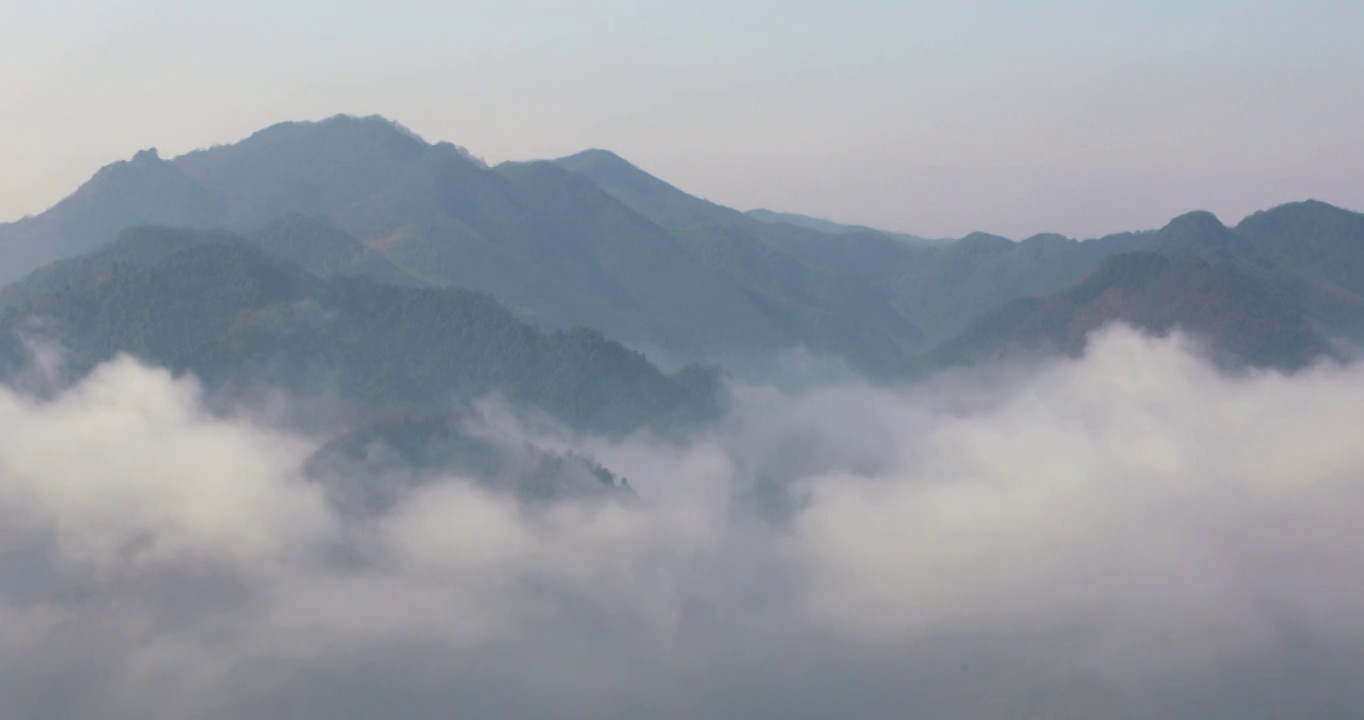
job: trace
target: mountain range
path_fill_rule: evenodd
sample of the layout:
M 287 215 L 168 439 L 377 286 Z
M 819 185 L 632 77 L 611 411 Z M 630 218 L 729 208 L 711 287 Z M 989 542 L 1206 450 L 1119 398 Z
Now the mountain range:
M 150 149 L 100 171 L 70 197 L 43 214 L 0 227 L 0 279 L 13 280 L 47 262 L 105 246 L 127 225 L 150 223 L 251 232 L 286 215 L 321 217 L 421 283 L 490 292 L 520 316 L 548 327 L 591 326 L 621 340 L 692 356 L 751 353 L 804 345 L 848 357 L 868 368 L 889 367 L 924 341 L 914 325 L 851 276 L 778 253 L 758 231 L 769 227 L 734 211 L 733 218 L 742 232 L 710 237 L 703 228 L 671 229 L 623 202 L 588 177 L 551 162 L 505 164 L 492 169 L 450 143 L 429 144 L 384 119 L 339 117 L 316 123 L 286 123 L 263 130 L 237 144 L 198 151 L 167 161 Z
M 605 150 L 591 150 L 558 160 L 488 165 L 453 143 L 430 143 L 383 117 L 338 116 L 317 122 L 282 122 L 238 142 L 164 159 L 151 149 L 105 168 L 47 212 L 0 226 L 0 275 L 6 328 L 17 331 L 41 315 L 71 349 L 73 373 L 123 350 L 224 385 L 268 378 L 294 387 L 326 368 L 354 402 L 388 409 L 498 390 L 585 428 L 619 431 L 671 416 L 696 416 L 708 403 L 621 342 L 676 364 L 695 362 L 745 368 L 797 347 L 838 359 L 869 378 L 894 379 L 912 370 L 1007 356 L 1016 350 L 1078 352 L 1088 330 L 1120 320 L 1160 333 L 1180 326 L 1201 333 L 1227 361 L 1293 369 L 1364 336 L 1364 215 L 1310 201 L 1265 210 L 1229 228 L 1209 213 L 1193 211 L 1161 228 L 1080 241 L 1048 233 L 1017 241 L 981 233 L 943 242 L 768 210 L 743 212 L 692 196 Z M 452 369 L 435 395 L 416 389 Z M 9 359 L 19 363 L 21 343 L 11 340 Z M 475 358 L 465 343 L 491 348 Z M 707 387 L 706 370 L 691 379 Z

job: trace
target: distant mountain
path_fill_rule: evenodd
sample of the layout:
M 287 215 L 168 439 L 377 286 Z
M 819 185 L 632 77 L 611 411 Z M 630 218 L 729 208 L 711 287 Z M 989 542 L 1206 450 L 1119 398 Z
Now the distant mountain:
M 384 118 L 339 116 L 318 122 L 281 123 L 234 144 L 199 150 L 167 162 L 150 150 L 105 169 L 44 214 L 0 226 L 0 277 L 16 278 L 49 262 L 108 245 L 122 228 L 147 223 L 237 232 L 270 254 L 331 282 L 353 277 L 407 287 L 458 287 L 493 295 L 517 316 L 547 328 L 593 327 L 613 338 L 684 359 L 769 359 L 775 350 L 798 347 L 840 357 L 865 374 L 892 378 L 917 352 L 955 339 L 981 318 L 1021 298 L 1040 297 L 1080 281 L 1111 256 L 1147 250 L 1172 258 L 1190 256 L 1231 267 L 1297 308 L 1324 336 L 1364 339 L 1364 216 L 1317 202 L 1299 203 L 1257 213 L 1231 229 L 1206 212 L 1188 213 L 1160 229 L 1081 241 L 1044 233 L 1018 242 L 980 232 L 935 246 L 875 230 L 768 211 L 744 213 L 688 194 L 605 150 L 591 150 L 558 160 L 490 166 L 450 142 L 432 144 Z
M 1146 238 L 1142 235 L 1125 235 L 1086 241 L 1078 241 L 1057 235 L 1038 235 L 1020 242 L 976 232 L 935 251 L 920 252 L 913 261 L 903 263 L 892 273 L 877 280 L 885 284 L 895 307 L 921 327 L 934 341 L 942 341 L 962 331 L 976 318 L 1017 298 L 1045 292 L 1078 280 L 1105 257 L 1141 247 Z
M 912 322 L 893 309 L 881 288 L 867 282 L 854 267 L 844 267 L 841 261 L 820 252 L 848 244 L 875 246 L 896 242 L 877 232 L 839 237 L 795 226 L 766 224 L 735 210 L 690 195 L 604 150 L 592 150 L 554 162 L 591 181 L 617 200 L 670 232 L 700 263 L 753 293 L 765 306 L 782 313 L 801 336 L 814 339 L 807 344 L 818 350 L 831 350 L 860 361 L 863 369 L 891 367 L 924 343 L 924 336 Z M 854 325 L 843 320 L 850 316 L 860 319 Z
M 1235 228 L 1228 228 L 1209 212 L 1194 212 L 1179 217 L 1151 236 L 1144 247 L 1174 256 L 1194 255 L 1235 264 L 1243 272 L 1274 291 L 1317 324 L 1328 335 L 1357 339 L 1364 338 L 1364 261 L 1364 216 L 1319 202 L 1312 201 L 1286 205 L 1251 215 Z
M 878 297 L 850 285 L 857 301 L 807 290 L 821 287 L 812 270 L 792 261 L 781 269 L 792 276 L 783 295 L 753 284 L 751 276 L 724 271 L 685 240 L 619 202 L 595 183 L 547 162 L 507 164 L 491 169 L 448 142 L 431 145 L 383 119 L 337 117 L 318 123 L 291 123 L 269 128 L 238 144 L 190 154 L 175 161 L 187 174 L 223 198 L 238 228 L 245 230 L 287 211 L 325 216 L 420 280 L 491 292 L 518 311 L 552 327 L 592 326 L 623 340 L 658 346 L 692 357 L 735 351 L 759 352 L 802 344 L 846 355 L 862 366 L 890 365 L 921 341 L 916 329 Z
M 665 227 L 682 227 L 706 223 L 743 223 L 746 216 L 738 211 L 688 194 L 668 183 L 647 173 L 614 153 L 606 150 L 594 149 L 552 161 L 557 165 L 591 180 L 606 192 L 640 214 Z
M 837 270 L 814 266 L 761 245 L 674 231 L 623 203 L 593 180 L 552 163 L 520 163 L 491 168 L 451 143 L 430 144 L 394 123 L 377 117 L 338 116 L 320 122 L 276 124 L 234 144 L 196 151 L 167 162 L 150 153 L 106 169 L 66 200 L 40 216 L 0 228 L 0 258 L 10 280 L 53 260 L 111 243 L 121 229 L 141 223 L 273 233 L 266 245 L 318 272 L 361 275 L 383 282 L 460 287 L 492 293 L 516 312 L 549 327 L 591 326 L 616 338 L 694 358 L 737 353 L 759 354 L 800 345 L 845 356 L 861 368 L 892 367 L 922 343 L 922 335 L 879 294 Z M 335 231 L 310 231 L 297 227 L 300 218 L 324 219 Z M 708 206 L 754 227 L 762 225 L 735 211 Z M 347 235 L 368 249 L 368 253 L 341 239 Z M 277 231 L 279 222 L 293 223 L 286 233 Z
M 1364 259 L 1364 216 L 1317 202 L 1287 205 L 1252 215 L 1233 230 L 1208 212 L 1193 212 L 1177 217 L 1158 231 L 1089 241 L 1101 249 L 1141 249 L 1109 255 L 1080 281 L 1056 290 L 1023 297 L 985 314 L 932 352 L 932 365 L 973 362 L 1021 350 L 1035 352 L 1047 349 L 1077 352 L 1086 333 L 1109 321 L 1122 321 L 1159 333 L 1179 326 L 1206 337 L 1224 362 L 1295 369 L 1330 350 L 1328 338 L 1364 338 Z
M 71 195 L 44 213 L 0 226 L 0 283 L 10 282 L 51 261 L 80 254 L 107 244 L 125 227 L 146 223 L 201 227 L 218 227 L 227 220 L 227 212 L 221 198 L 184 174 L 176 165 L 161 159 L 154 149 L 139 152 L 131 160 L 118 162 L 103 168 Z
M 1268 282 L 1277 287 L 1333 332 L 1347 337 L 1364 338 L 1364 215 L 1337 208 L 1320 202 L 1311 201 L 1286 205 L 1251 215 L 1236 226 L 1235 233 L 1246 241 L 1246 251 Z
M 1288 204 L 1252 214 L 1235 227 L 1235 234 L 1245 239 L 1251 252 L 1267 264 L 1283 266 L 1332 284 L 1350 293 L 1364 296 L 1364 214 L 1347 211 L 1318 201 Z
M 964 333 L 934 350 L 930 358 L 937 365 L 968 364 L 1022 354 L 1057 352 L 1079 354 L 1089 333 L 1112 322 L 1124 322 L 1161 335 L 1177 328 L 1192 331 L 1209 341 L 1217 358 L 1224 363 L 1297 369 L 1329 351 L 1329 345 L 1311 321 L 1292 303 L 1229 260 L 1212 259 L 1196 254 L 1171 255 L 1143 250 L 1109 257 L 1079 282 L 1048 294 L 1016 300 L 974 322 Z
M 1144 245 L 1147 249 L 1172 252 L 1194 252 L 1217 253 L 1226 256 L 1243 255 L 1249 248 L 1249 244 L 1221 222 L 1215 215 L 1206 211 L 1193 211 L 1174 218 L 1158 231 L 1149 235 Z
M 910 244 L 934 246 L 947 245 L 951 240 L 941 239 L 928 239 L 906 233 L 881 230 L 865 226 L 839 223 L 825 219 L 794 213 L 780 212 L 764 209 L 753 209 L 744 213 L 754 219 L 767 224 L 786 224 L 827 234 L 842 235 L 853 233 L 879 233 Z
M 1283 206 L 1251 216 L 1233 230 L 1208 212 L 1191 212 L 1176 218 L 1159 230 L 1117 234 L 1083 242 L 1045 233 L 1017 242 L 977 232 L 936 251 L 898 250 L 898 261 L 888 253 L 865 266 L 882 270 L 864 275 L 869 282 L 886 286 L 895 307 L 939 344 L 951 340 L 983 316 L 1016 299 L 1042 295 L 1080 280 L 1107 258 L 1143 249 L 1172 257 L 1198 256 L 1218 264 L 1228 264 L 1284 299 L 1327 335 L 1364 339 L 1364 295 L 1359 284 L 1364 275 L 1364 216 L 1315 201 Z
M 695 391 L 709 387 L 690 371 L 681 381 L 667 377 L 640 355 L 585 329 L 542 332 L 521 321 L 487 295 L 458 289 L 403 287 L 344 277 L 322 278 L 272 256 L 243 238 L 225 233 L 204 233 L 143 226 L 125 232 L 117 243 L 97 253 L 56 263 L 7 288 L 0 298 L 0 356 L 11 375 L 27 360 L 23 337 L 37 335 L 64 348 L 68 382 L 121 352 L 178 372 L 193 372 L 212 390 L 246 390 L 265 385 L 304 395 L 334 393 L 361 414 L 443 410 L 492 393 L 542 411 L 579 429 L 612 432 L 703 417 L 715 398 L 698 396 Z
M 1135 234 L 1082 242 L 1046 234 L 1017 243 L 1004 238 L 977 233 L 939 246 L 901 242 L 879 231 L 850 228 L 838 233 L 785 222 L 771 223 L 691 196 L 637 168 L 609 151 L 593 150 L 555 161 L 589 178 L 626 205 L 675 232 L 693 247 L 693 252 L 720 267 L 744 268 L 743 258 L 767 253 L 825 271 L 858 288 L 858 292 L 886 300 L 930 340 L 938 343 L 961 331 L 976 317 L 1016 298 L 1048 290 L 1078 279 L 1106 255 L 1138 248 L 1144 236 Z M 760 284 L 763 276 L 750 272 L 748 283 Z

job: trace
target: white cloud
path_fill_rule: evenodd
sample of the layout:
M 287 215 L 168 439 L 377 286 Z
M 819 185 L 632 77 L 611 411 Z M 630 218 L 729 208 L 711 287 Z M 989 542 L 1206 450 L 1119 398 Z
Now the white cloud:
M 732 415 L 689 442 L 536 437 L 589 451 L 639 489 L 639 501 L 526 505 L 457 477 L 419 488 L 379 517 L 344 519 L 297 470 L 313 445 L 271 428 L 205 413 L 194 384 L 122 359 L 50 402 L 0 392 L 0 482 L 6 546 L 0 553 L 0 679 L 18 717 L 101 713 L 103 717 L 426 716 L 595 716 L 932 716 L 1091 717 L 1096 713 L 1328 717 L 1329 701 L 1348 713 L 1364 706 L 1347 681 L 1364 655 L 1364 564 L 1356 540 L 1364 515 L 1364 446 L 1356 440 L 1364 405 L 1364 366 L 1322 366 L 1294 375 L 1220 375 L 1179 337 L 1157 341 L 1117 328 L 1097 338 L 1085 358 L 993 377 L 955 375 L 896 391 L 846 385 L 793 394 L 739 387 Z
M 200 408 L 198 386 L 189 379 L 174 380 L 165 371 L 148 369 L 125 357 L 101 367 L 83 383 L 50 402 L 37 402 L 12 392 L 0 390 L 0 488 L 10 506 L 27 510 L 29 521 L 49 526 L 69 559 L 106 569 L 188 557 L 201 559 L 224 558 L 250 563 L 278 560 L 295 546 L 327 532 L 331 521 L 319 490 L 290 475 L 310 446 L 276 432 L 213 418 Z

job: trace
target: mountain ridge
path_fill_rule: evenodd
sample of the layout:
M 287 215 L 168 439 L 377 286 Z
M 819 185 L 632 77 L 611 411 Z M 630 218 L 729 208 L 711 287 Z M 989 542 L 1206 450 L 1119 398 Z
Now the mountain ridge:
M 491 294 L 521 317 L 550 328 L 594 327 L 613 338 L 691 360 L 746 354 L 761 356 L 798 346 L 844 359 L 863 374 L 891 379 L 916 354 L 954 339 L 982 317 L 1022 298 L 1042 296 L 1079 281 L 1110 257 L 1140 250 L 1213 259 L 1283 295 L 1328 334 L 1364 338 L 1364 216 L 1312 200 L 1256 212 L 1230 228 L 1205 210 L 1180 215 L 1159 229 L 1080 240 L 1044 233 L 1018 241 L 978 232 L 937 246 L 906 242 L 871 228 L 773 223 L 686 193 L 607 150 L 590 150 L 560 159 L 491 166 L 449 142 L 431 143 L 382 116 L 335 116 L 321 121 L 276 123 L 236 143 L 197 150 L 166 161 L 152 148 L 102 169 L 68 197 L 38 216 L 0 226 L 0 276 L 15 278 L 50 261 L 100 249 L 125 228 L 146 223 L 243 233 L 259 245 L 322 276 L 357 276 L 395 285 L 466 288 Z
M 683 242 L 572 173 L 547 174 L 545 164 L 527 170 L 508 163 L 493 169 L 452 143 L 429 143 L 382 118 L 340 116 L 317 122 L 276 123 L 236 143 L 191 152 L 159 165 L 217 200 L 218 214 L 171 217 L 165 224 L 254 232 L 285 215 L 321 216 L 420 282 L 490 291 L 525 316 L 554 327 L 593 326 L 621 339 L 699 359 L 716 353 L 759 352 L 803 346 L 844 354 L 865 367 L 891 367 L 921 341 L 917 330 L 879 298 L 859 291 L 848 278 L 841 281 L 841 298 L 805 292 L 805 279 L 828 273 L 782 257 L 707 255 L 713 248 Z M 162 214 L 132 210 L 127 217 L 104 207 L 103 233 L 63 250 L 57 242 L 46 258 L 14 258 L 0 225 L 0 259 L 15 277 L 50 260 L 93 249 L 110 240 L 125 225 L 161 221 Z M 773 262 L 783 265 L 784 283 L 777 291 L 770 272 L 766 289 L 752 287 L 751 277 L 727 272 L 727 262 Z
M 303 395 L 334 391 L 365 412 L 442 408 L 494 393 L 541 410 L 579 428 L 621 433 L 653 422 L 700 416 L 712 400 L 692 395 L 698 383 L 677 384 L 640 355 L 588 329 L 542 331 L 519 320 L 488 295 L 460 289 L 385 285 L 354 277 L 321 278 L 272 255 L 238 234 L 144 226 L 124 231 L 119 241 L 98 253 L 60 262 L 6 289 L 0 309 L 5 364 L 11 376 L 27 362 L 20 336 L 33 318 L 45 319 L 41 334 L 65 348 L 68 383 L 119 354 L 129 354 L 177 373 L 192 372 L 210 388 L 249 390 L 261 383 Z

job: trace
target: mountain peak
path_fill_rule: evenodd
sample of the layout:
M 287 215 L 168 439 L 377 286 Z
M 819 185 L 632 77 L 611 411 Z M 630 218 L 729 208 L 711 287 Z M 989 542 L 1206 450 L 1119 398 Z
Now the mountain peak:
M 1272 212 L 1275 210 L 1287 208 L 1296 208 L 1308 210 L 1336 212 L 1351 212 L 1344 209 L 1326 202 L 1310 198 L 1306 200 L 1284 204 L 1271 209 L 1266 212 Z
M 1204 210 L 1195 210 L 1173 218 L 1163 230 L 1227 231 L 1226 226 L 1211 212 Z
M 1176 217 L 1154 235 L 1149 248 L 1157 250 L 1179 252 L 1226 252 L 1244 242 L 1209 211 L 1193 211 Z
M 1019 242 L 1021 246 L 1040 246 L 1051 247 L 1068 245 L 1077 241 L 1058 233 L 1045 232 L 1033 235 Z
M 344 127 L 369 130 L 369 131 L 393 133 L 418 142 L 424 145 L 429 143 L 414 131 L 398 122 L 377 114 L 362 116 L 347 114 L 337 114 L 314 123 L 320 126 L 327 127 Z
M 414 132 L 402 125 L 379 115 L 362 116 L 338 114 L 320 120 L 312 121 L 288 121 L 274 124 L 256 132 L 237 144 L 226 146 L 230 148 L 275 147 L 307 142 L 355 148 L 360 147 L 385 147 L 407 154 L 419 152 L 430 145 Z M 196 156 L 206 151 L 196 151 L 185 157 Z
M 156 148 L 148 148 L 136 152 L 130 159 L 115 161 L 99 169 L 87 182 L 77 189 L 77 193 L 95 183 L 123 182 L 136 179 L 154 178 L 179 175 L 172 165 L 166 162 L 160 157 Z
M 588 176 L 598 182 L 615 185 L 648 186 L 660 189 L 672 186 L 642 170 L 614 152 L 602 149 L 589 149 L 579 153 L 555 160 L 554 164 L 573 172 Z
M 1309 222 L 1326 220 L 1345 221 L 1362 217 L 1357 213 L 1338 207 L 1322 201 L 1309 199 L 1302 201 L 1283 204 L 1267 210 L 1258 211 L 1247 217 L 1238 225 L 1238 229 L 1255 229 L 1264 224 L 1280 223 L 1301 224 Z
M 588 178 L 616 199 L 653 221 L 666 226 L 676 227 L 708 222 L 757 223 L 739 212 L 690 195 L 661 179 L 652 175 L 612 152 L 598 149 L 593 149 L 553 161 L 561 167 Z
M 596 148 L 591 148 L 555 161 L 560 164 L 593 163 L 606 163 L 634 168 L 635 166 L 616 153 L 608 150 Z
M 198 150 L 176 157 L 174 163 L 183 173 L 228 202 L 237 227 L 260 226 L 285 210 L 324 215 L 338 205 L 358 200 L 390 181 L 396 170 L 432 151 L 432 146 L 407 129 L 380 116 L 337 115 L 322 120 L 286 122 L 270 126 L 237 143 Z
M 1004 237 L 983 232 L 973 232 L 951 243 L 948 247 L 953 253 L 988 254 L 1007 252 L 1016 246 L 1014 242 Z

